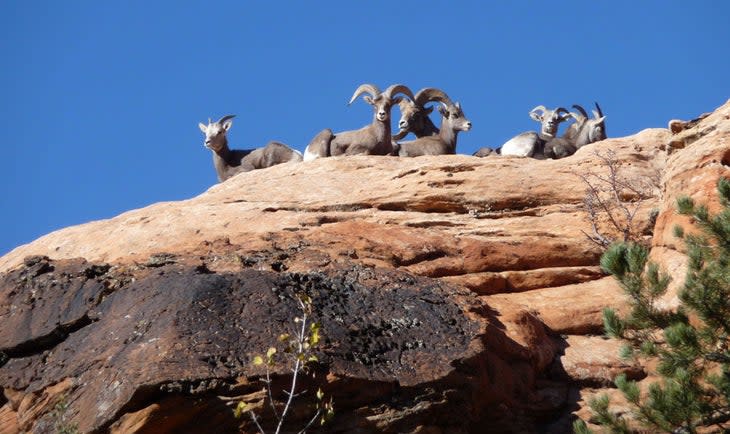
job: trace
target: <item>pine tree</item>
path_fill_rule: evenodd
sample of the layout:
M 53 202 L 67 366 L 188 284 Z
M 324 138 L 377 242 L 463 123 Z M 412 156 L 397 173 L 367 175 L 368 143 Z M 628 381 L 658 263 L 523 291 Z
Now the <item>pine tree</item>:
M 722 211 L 712 216 L 705 205 L 697 205 L 688 196 L 677 200 L 678 213 L 690 216 L 700 231 L 687 235 L 680 226 L 674 227 L 674 234 L 686 243 L 688 258 L 688 269 L 685 282 L 679 293 L 680 304 L 676 311 L 666 311 L 657 307 L 657 301 L 667 290 L 671 278 L 648 260 L 648 249 L 635 244 L 617 244 L 608 249 L 601 259 L 602 268 L 613 275 L 629 297 L 631 310 L 623 319 L 612 309 L 604 309 L 604 325 L 608 336 L 624 339 L 627 343 L 622 352 L 625 357 L 645 356 L 656 357 L 661 381 L 651 385 L 643 396 L 637 383 L 619 375 L 616 385 L 635 409 L 634 417 L 639 423 L 653 431 L 694 433 L 702 426 L 704 432 L 730 432 L 725 424 L 730 419 L 730 181 L 722 177 L 717 184 Z M 589 401 L 597 423 L 616 433 L 633 432 L 626 418 L 611 413 L 607 395 Z M 577 420 L 573 428 L 579 433 L 590 432 L 583 421 Z

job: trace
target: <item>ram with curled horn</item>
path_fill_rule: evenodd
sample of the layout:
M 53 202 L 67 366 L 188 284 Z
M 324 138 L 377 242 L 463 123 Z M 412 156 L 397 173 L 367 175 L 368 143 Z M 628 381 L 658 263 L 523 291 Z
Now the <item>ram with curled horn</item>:
M 438 134 L 419 137 L 414 140 L 402 142 L 394 144 L 394 154 L 403 157 L 413 157 L 427 155 L 436 155 L 455 154 L 457 142 L 458 133 L 462 131 L 469 131 L 473 125 L 465 116 L 459 102 L 453 103 L 448 98 L 448 102 L 441 101 L 438 109 L 441 116 L 441 125 Z
M 351 98 L 348 105 L 355 101 L 359 96 L 363 95 L 363 100 L 372 106 L 374 111 L 373 119 L 371 123 L 358 130 L 346 131 L 333 134 L 330 129 L 326 129 L 317 134 L 307 147 L 304 156 L 305 161 L 328 156 L 351 155 L 387 155 L 392 153 L 390 115 L 392 106 L 399 103 L 402 98 L 395 95 L 402 94 L 413 100 L 415 98 L 409 88 L 402 84 L 395 84 L 390 86 L 382 92 L 374 84 L 362 84 L 356 89 Z
M 439 134 L 439 129 L 431 120 L 429 116 L 433 110 L 433 106 L 425 107 L 430 102 L 440 102 L 446 104 L 447 106 L 454 105 L 452 101 L 445 92 L 437 88 L 430 87 L 419 90 L 412 101 L 405 99 L 401 100 L 399 104 L 401 115 L 398 125 L 400 131 L 392 137 L 395 141 L 403 139 L 409 132 L 414 134 L 417 138 Z

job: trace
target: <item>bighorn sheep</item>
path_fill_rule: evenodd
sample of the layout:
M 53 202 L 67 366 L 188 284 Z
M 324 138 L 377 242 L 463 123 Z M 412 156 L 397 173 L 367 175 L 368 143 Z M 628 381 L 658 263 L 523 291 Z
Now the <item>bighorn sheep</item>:
M 493 149 L 488 147 L 482 147 L 472 155 L 477 157 L 481 157 L 481 158 L 494 155 L 497 156 L 499 155 L 496 150 Z
M 302 161 L 302 154 L 279 142 L 271 141 L 265 147 L 252 150 L 231 150 L 228 146 L 227 132 L 232 127 L 232 118 L 236 115 L 226 115 L 216 122 L 209 120 L 207 125 L 199 122 L 199 127 L 205 136 L 204 146 L 213 152 L 213 163 L 220 183 L 236 174 L 242 172 L 269 167 L 286 162 L 297 162 Z
M 546 142 L 556 137 L 557 131 L 560 123 L 565 121 L 571 117 L 570 112 L 563 107 L 559 107 L 554 110 L 546 109 L 543 105 L 539 105 L 529 112 L 531 118 L 541 123 L 541 129 L 539 133 L 532 131 L 522 133 L 514 137 L 505 143 L 498 151 L 501 155 L 510 156 L 531 157 L 534 155 L 541 155 L 543 146 Z
M 433 110 L 433 106 L 425 107 L 426 104 L 433 101 L 437 101 L 449 105 L 453 105 L 453 103 L 446 93 L 439 89 L 435 88 L 423 88 L 416 93 L 413 100 L 402 99 L 399 104 L 401 115 L 398 126 L 400 130 L 397 134 L 393 136 L 393 140 L 396 141 L 401 139 L 411 132 L 417 137 L 437 135 L 440 131 L 431 120 L 429 115 Z
M 397 143 L 394 147 L 394 154 L 403 157 L 412 157 L 424 155 L 432 155 L 455 154 L 457 141 L 457 136 L 460 131 L 469 131 L 472 126 L 471 122 L 465 117 L 461 108 L 460 103 L 448 104 L 442 102 L 439 111 L 442 116 L 441 126 L 438 135 L 426 136 L 420 137 L 412 141 Z
M 327 128 L 318 133 L 310 142 L 305 149 L 303 157 L 303 161 L 308 161 L 331 156 L 329 146 L 334 136 L 334 135 L 331 129 Z
M 372 122 L 368 125 L 358 130 L 348 131 L 333 134 L 331 130 L 326 129 L 317 134 L 307 147 L 304 156 L 305 161 L 317 158 L 330 156 L 363 154 L 368 155 L 389 155 L 392 151 L 390 115 L 392 106 L 399 103 L 402 99 L 394 95 L 401 93 L 414 100 L 412 92 L 407 86 L 400 84 L 390 85 L 382 94 L 377 87 L 371 84 L 362 84 L 355 91 L 348 105 L 364 93 L 368 93 L 363 98 L 367 103 L 373 106 L 374 114 Z
M 545 158 L 560 159 L 571 155 L 580 148 L 588 144 L 606 139 L 605 124 L 605 118 L 598 103 L 594 103 L 597 109 L 593 111 L 593 118 L 589 118 L 585 110 L 578 104 L 572 106 L 581 113 L 579 114 L 571 112 L 571 116 L 576 120 L 566 131 L 562 137 L 549 140 L 545 145 L 543 153 Z

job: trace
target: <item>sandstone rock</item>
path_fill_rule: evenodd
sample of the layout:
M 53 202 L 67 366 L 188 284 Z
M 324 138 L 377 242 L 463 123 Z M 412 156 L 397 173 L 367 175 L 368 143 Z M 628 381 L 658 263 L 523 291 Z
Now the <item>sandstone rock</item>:
M 523 361 L 525 373 L 519 379 L 487 371 L 482 361 L 512 372 L 517 367 L 506 364 L 519 353 L 496 345 L 509 345 L 509 339 L 488 324 L 488 316 L 469 313 L 483 308 L 474 296 L 431 280 L 355 266 L 330 274 L 281 274 L 251 270 L 220 274 L 173 263 L 132 271 L 133 278 L 85 307 L 89 322 L 52 347 L 32 344 L 36 335 L 4 337 L 2 350 L 13 357 L 0 369 L 0 386 L 7 391 L 23 391 L 15 413 L 21 430 L 44 433 L 53 423 L 51 411 L 61 398 L 68 403 L 68 418 L 83 432 L 113 428 L 119 432 L 141 425 L 148 429 L 164 418 L 158 432 L 187 432 L 192 415 L 206 420 L 208 428 L 217 432 L 236 431 L 238 423 L 218 396 L 247 394 L 260 390 L 263 370 L 250 364 L 253 357 L 276 343 L 276 337 L 296 326 L 292 321 L 297 314 L 293 291 L 305 291 L 313 300 L 316 316 L 326 334 L 319 358 L 330 379 L 319 386 L 336 400 L 345 417 L 335 424 L 358 424 L 363 432 L 414 430 L 413 417 L 421 413 L 442 414 L 438 427 L 479 426 L 497 404 L 514 400 L 530 386 L 532 368 L 527 357 Z M 19 309 L 33 311 L 34 305 L 59 305 L 57 300 L 83 298 L 87 287 L 96 287 L 99 276 L 86 272 L 90 264 L 80 261 L 56 262 L 45 260 L 47 273 L 37 274 L 33 265 L 5 275 L 0 286 L 17 292 Z M 52 278 L 59 279 L 71 275 L 71 283 L 33 300 L 26 296 Z M 386 413 L 363 410 L 353 419 L 350 412 L 380 399 L 384 390 L 393 399 Z M 276 365 L 274 390 L 282 390 L 287 380 L 288 367 Z M 34 331 L 47 322 L 46 318 L 29 316 L 24 322 Z M 372 395 L 352 392 L 363 388 L 381 392 Z M 489 334 L 490 351 L 487 355 L 483 338 Z M 233 380 L 240 375 L 251 379 L 242 383 Z M 304 423 L 296 415 L 291 423 Z M 264 411 L 262 421 L 271 422 Z M 466 418 L 459 412 L 470 409 Z
M 512 310 L 504 308 L 500 312 L 499 319 L 506 333 L 514 342 L 523 347 L 524 353 L 533 365 L 535 372 L 542 372 L 554 359 L 558 350 L 557 344 L 550 336 L 549 332 L 541 321 L 535 316 L 529 312 L 518 308 Z
M 595 336 L 568 336 L 565 341 L 563 353 L 556 362 L 553 368 L 563 375 L 567 376 L 571 381 L 588 386 L 612 386 L 616 377 L 620 374 L 625 374 L 628 379 L 635 380 L 643 378 L 647 375 L 644 370 L 638 363 L 624 360 L 619 356 L 622 343 L 618 340 Z
M 683 152 L 676 153 L 669 157 L 663 179 L 665 187 L 664 204 L 667 212 L 674 208 L 673 203 L 679 195 L 685 194 L 698 199 L 716 201 L 716 197 L 714 183 L 721 174 L 726 173 L 730 164 L 730 145 L 728 136 L 730 132 L 730 104 L 726 104 L 704 119 L 686 133 L 692 136 L 692 146 L 688 146 Z M 661 242 L 664 238 L 659 238 L 656 242 Z
M 698 123 L 707 117 L 711 115 L 711 113 L 703 113 L 696 118 L 689 121 L 685 121 L 674 119 L 669 121 L 668 125 L 668 129 L 674 134 L 679 133 L 687 129 L 695 127 Z
M 551 161 L 510 158 L 478 158 L 458 155 L 404 159 L 381 157 L 332 158 L 245 173 L 210 188 L 206 193 L 186 201 L 156 204 L 109 219 L 60 230 L 43 237 L 0 258 L 0 272 L 15 267 L 28 255 L 46 255 L 56 259 L 82 257 L 89 261 L 115 263 L 143 263 L 156 253 L 208 254 L 247 250 L 253 252 L 271 248 L 274 237 L 278 246 L 306 243 L 306 255 L 323 254 L 332 260 L 357 255 L 360 262 L 389 267 L 406 267 L 414 273 L 432 276 L 458 275 L 489 271 L 521 271 L 539 268 L 593 266 L 600 252 L 581 231 L 591 229 L 582 209 L 584 187 L 575 173 L 596 166 L 595 152 L 613 149 L 635 176 L 648 175 L 665 155 L 657 149 L 670 134 L 665 130 L 649 130 L 635 137 L 608 140 L 582 149 L 570 159 Z M 219 252 L 219 240 L 224 240 L 230 248 Z M 312 267 L 290 259 L 290 266 Z
M 0 434 L 15 434 L 20 432 L 18 424 L 17 416 L 16 412 L 12 410 L 11 406 L 8 404 L 4 404 L 6 405 L 0 406 Z
M 483 159 L 459 155 L 402 159 L 386 157 L 331 158 L 240 174 L 190 200 L 156 204 L 109 219 L 55 231 L 0 258 L 0 418 L 2 432 L 52 432 L 58 402 L 69 403 L 63 415 L 85 432 L 197 432 L 193 420 L 207 420 L 211 431 L 226 432 L 252 428 L 232 418 L 225 396 L 247 400 L 270 423 L 261 388 L 262 370 L 251 367 L 250 358 L 271 346 L 297 313 L 289 291 L 303 288 L 314 293 L 314 310 L 326 335 L 314 381 L 302 379 L 305 387 L 335 396 L 338 417 L 325 429 L 335 432 L 567 432 L 573 412 L 584 412 L 586 385 L 605 384 L 616 371 L 642 375 L 638 369 L 610 356 L 616 343 L 578 335 L 601 333 L 603 307 L 626 308 L 625 296 L 613 279 L 603 275 L 597 265 L 602 250 L 585 236 L 593 229 L 584 209 L 585 187 L 578 174 L 605 171 L 601 158 L 612 152 L 624 176 L 655 181 L 650 196 L 637 211 L 635 227 L 652 246 L 652 259 L 661 262 L 673 278 L 672 289 L 660 303 L 672 309 L 684 272 L 683 245 L 672 236 L 672 227 L 679 223 L 691 231 L 690 222 L 673 211 L 678 194 L 688 194 L 702 203 L 713 197 L 717 178 L 730 175 L 730 102 L 709 115 L 670 130 L 648 129 L 626 138 L 614 138 L 587 146 L 568 159 L 543 161 L 496 156 Z M 273 382 L 278 391 L 291 379 L 286 368 L 277 365 Z M 599 230 L 617 236 L 617 229 L 599 217 Z M 305 420 L 308 412 L 297 410 L 292 417 L 293 426 Z M 303 397 L 299 408 L 306 410 L 310 399 Z
M 443 280 L 465 287 L 481 295 L 526 291 L 535 289 L 548 288 L 586 282 L 602 278 L 606 275 L 596 266 L 580 266 L 576 267 L 565 267 L 543 268 L 521 271 L 489 272 L 481 272 L 452 276 L 445 276 Z
M 0 293 L 0 315 L 3 319 L 5 331 L 0 334 L 0 350 L 11 357 L 24 356 L 29 351 L 36 351 L 40 348 L 51 348 L 66 338 L 69 334 L 91 322 L 89 309 L 101 298 L 105 291 L 104 284 L 94 277 L 106 273 L 105 267 L 95 267 L 82 260 L 72 260 L 53 264 L 47 257 L 36 257 L 26 260 L 27 267 L 10 273 L 6 276 L 6 281 L 13 282 L 13 286 Z
M 668 293 L 662 300 L 662 305 L 668 308 L 678 305 L 677 291 L 682 285 L 686 271 L 686 250 L 683 242 L 674 236 L 674 226 L 680 226 L 688 233 L 697 233 L 689 217 L 679 215 L 676 211 L 676 199 L 682 195 L 690 197 L 698 203 L 705 203 L 711 212 L 716 212 L 720 209 L 716 187 L 717 181 L 722 176 L 730 178 L 730 102 L 714 112 L 694 120 L 688 128 L 679 134 L 680 139 L 688 141 L 688 148 L 674 154 L 669 158 L 662 181 L 665 190 L 656 222 L 652 244 L 651 260 L 659 264 L 673 277 Z
M 600 333 L 603 327 L 602 310 L 606 307 L 612 307 L 620 313 L 624 312 L 626 308 L 625 296 L 612 277 L 605 278 L 580 284 L 568 285 L 554 288 L 510 294 L 499 294 L 486 297 L 487 303 L 498 311 L 505 309 L 509 306 L 516 304 L 532 312 L 554 332 L 562 334 L 591 334 Z

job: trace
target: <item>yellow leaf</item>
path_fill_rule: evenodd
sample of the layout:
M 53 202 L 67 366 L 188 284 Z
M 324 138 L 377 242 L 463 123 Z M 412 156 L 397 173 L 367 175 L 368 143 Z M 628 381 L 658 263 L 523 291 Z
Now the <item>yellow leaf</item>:
M 322 388 L 318 388 L 317 393 L 316 391 L 316 396 L 318 400 L 322 400 L 324 394 L 321 389 Z
M 246 409 L 248 405 L 246 402 L 240 401 L 242 402 L 239 402 L 234 411 L 234 417 L 236 418 L 240 418 Z
M 254 357 L 253 362 L 254 365 L 262 365 L 263 363 L 263 359 L 262 357 L 257 355 L 257 356 Z
M 272 347 L 270 347 L 267 351 L 266 355 L 267 359 L 271 360 L 272 357 L 276 352 L 277 351 L 276 348 Z

